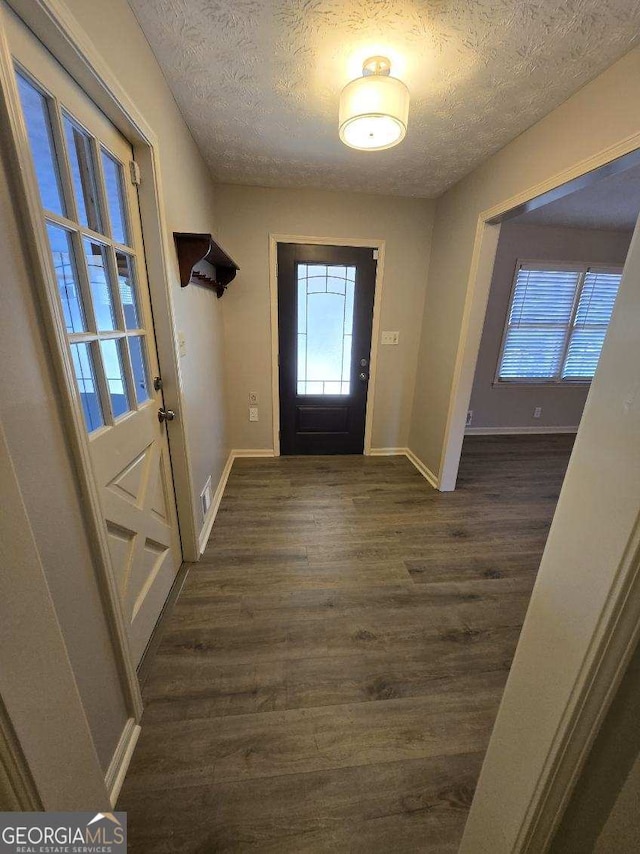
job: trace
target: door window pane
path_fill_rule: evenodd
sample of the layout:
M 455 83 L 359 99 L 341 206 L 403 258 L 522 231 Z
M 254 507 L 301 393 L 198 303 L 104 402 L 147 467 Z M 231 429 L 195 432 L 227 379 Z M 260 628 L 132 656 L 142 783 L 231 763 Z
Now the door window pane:
M 122 166 L 103 149 L 102 153 L 102 163 L 106 189 L 106 195 L 110 218 L 112 238 L 117 242 L 127 244 L 129 243 L 127 232 L 122 179 Z
M 60 215 L 65 213 L 52 133 L 47 100 L 31 83 L 18 73 L 17 83 L 34 166 L 43 208 Z
M 148 384 L 148 378 L 147 363 L 143 338 L 139 335 L 128 338 L 130 351 L 132 369 L 134 380 L 136 398 L 138 403 L 141 404 L 150 399 Z
M 107 248 L 103 245 L 85 238 L 83 241 L 96 324 L 98 331 L 110 331 L 116 329 L 116 319 L 113 301 L 113 296 L 109 280 L 109 274 Z
M 116 418 L 130 410 L 130 405 L 126 385 L 120 341 L 113 339 L 109 339 L 100 341 L 104 371 L 110 397 L 113 414 Z
M 95 377 L 91 346 L 86 343 L 70 344 L 73 364 L 83 409 L 87 430 L 90 432 L 104 425 L 104 419 Z
M 301 265 L 297 268 L 298 286 L 298 351 L 297 390 L 299 395 L 346 395 L 350 394 L 355 276 L 355 267 L 328 265 Z
M 97 185 L 91 139 L 69 116 L 63 115 L 64 131 L 67 144 L 68 154 L 79 222 L 86 227 L 98 232 L 103 232 L 99 210 Z
M 76 333 L 86 331 L 86 326 L 81 295 L 79 290 L 71 234 L 64 229 L 51 223 L 47 223 L 47 229 L 54 268 L 61 300 L 66 329 L 68 333 Z
M 122 252 L 116 250 L 116 260 L 118 275 L 118 282 L 120 295 L 122 303 L 126 330 L 140 329 L 133 264 L 131 257 Z

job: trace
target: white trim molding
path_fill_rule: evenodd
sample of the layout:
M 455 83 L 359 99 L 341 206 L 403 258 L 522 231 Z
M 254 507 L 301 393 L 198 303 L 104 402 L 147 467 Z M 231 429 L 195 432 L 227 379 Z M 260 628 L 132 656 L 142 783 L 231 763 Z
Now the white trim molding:
M 133 718 L 129 718 L 126 723 L 111 761 L 105 777 L 105 782 L 112 806 L 115 808 L 138 739 L 142 729 Z
M 411 449 L 407 448 L 405 452 L 406 455 L 409 460 L 420 473 L 430 484 L 435 489 L 440 490 L 440 482 L 438 477 L 431 470 Z
M 201 531 L 199 535 L 199 556 L 203 555 L 215 521 L 233 463 L 234 458 L 232 450 L 228 456 L 210 506 L 205 517 Z
M 235 449 L 230 452 L 234 459 L 239 458 L 268 458 L 278 456 L 273 449 Z
M 230 451 L 213 498 L 212 502 L 204 521 L 199 537 L 199 557 L 203 554 L 210 536 L 224 493 L 234 460 L 238 458 L 273 458 L 275 455 L 273 449 L 235 449 Z
M 470 436 L 477 435 L 482 436 L 505 435 L 511 435 L 576 434 L 578 430 L 578 426 L 566 426 L 562 427 L 554 426 L 543 426 L 539 427 L 531 426 L 525 426 L 521 427 L 467 427 L 465 430 L 465 436 Z
M 385 240 L 381 238 L 364 239 L 360 238 L 324 237 L 269 233 L 269 263 L 270 313 L 272 368 L 272 414 L 274 456 L 280 456 L 280 422 L 279 375 L 278 287 L 277 276 L 277 244 L 284 243 L 369 248 L 378 252 L 375 283 L 369 375 L 366 410 L 364 442 L 364 455 L 370 454 L 372 432 L 379 343 L 381 322 L 381 311 L 384 275 L 385 251 Z
M 407 447 L 403 448 L 389 447 L 383 447 L 379 448 L 371 448 L 368 455 L 373 456 L 405 456 L 425 479 L 426 479 L 433 488 L 439 490 L 439 482 L 437 477 L 416 455 L 416 454 Z

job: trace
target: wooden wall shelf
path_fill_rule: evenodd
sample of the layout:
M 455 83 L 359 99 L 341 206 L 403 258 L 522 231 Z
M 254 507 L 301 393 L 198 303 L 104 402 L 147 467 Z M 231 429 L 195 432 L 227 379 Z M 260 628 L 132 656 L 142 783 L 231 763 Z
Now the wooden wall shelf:
M 178 257 L 181 287 L 185 287 L 192 282 L 201 284 L 210 287 L 215 290 L 218 298 L 222 296 L 227 286 L 234 278 L 239 268 L 230 256 L 215 242 L 210 234 L 186 233 L 173 233 Z

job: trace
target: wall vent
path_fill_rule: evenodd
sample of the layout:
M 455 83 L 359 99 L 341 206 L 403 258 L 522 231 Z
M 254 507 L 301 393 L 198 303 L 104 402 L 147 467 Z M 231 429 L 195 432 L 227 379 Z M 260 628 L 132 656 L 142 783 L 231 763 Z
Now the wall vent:
M 212 501 L 211 476 L 209 477 L 206 482 L 205 486 L 201 494 L 201 502 L 202 508 L 203 518 L 206 517 L 208 511 L 211 505 Z

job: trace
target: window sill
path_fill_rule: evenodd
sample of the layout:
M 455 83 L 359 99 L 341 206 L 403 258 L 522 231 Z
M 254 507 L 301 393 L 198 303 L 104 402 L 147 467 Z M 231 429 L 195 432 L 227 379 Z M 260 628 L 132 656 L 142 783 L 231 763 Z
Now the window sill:
M 491 385 L 493 389 L 520 389 L 529 388 L 533 389 L 550 388 L 557 388 L 561 389 L 574 388 L 588 388 L 593 380 L 575 381 L 536 381 L 514 380 L 512 381 L 493 381 Z

